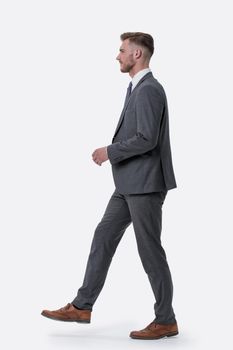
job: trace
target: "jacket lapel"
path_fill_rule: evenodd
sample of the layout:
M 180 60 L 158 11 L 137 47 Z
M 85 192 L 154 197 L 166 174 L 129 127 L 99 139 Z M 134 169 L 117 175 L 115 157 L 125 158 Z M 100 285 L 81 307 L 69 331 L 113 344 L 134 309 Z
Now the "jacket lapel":
M 114 137 L 113 135 L 114 138 L 119 129 L 123 120 L 125 113 L 125 112 L 130 101 L 132 96 L 135 92 L 136 90 L 144 80 L 152 76 L 152 72 L 148 72 L 145 76 L 144 75 L 133 90 L 131 94 L 123 108 L 121 115 L 114 133 Z

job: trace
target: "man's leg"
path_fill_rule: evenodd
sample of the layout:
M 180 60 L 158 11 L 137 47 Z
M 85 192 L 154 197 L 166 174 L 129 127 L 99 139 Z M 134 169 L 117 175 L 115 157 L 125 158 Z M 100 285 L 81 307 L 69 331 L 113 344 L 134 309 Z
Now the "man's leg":
M 171 276 L 164 249 L 161 244 L 162 214 L 162 206 L 167 192 L 153 192 L 153 193 L 130 195 L 125 196 L 128 204 L 132 221 L 136 237 L 137 245 L 139 253 L 144 269 L 148 276 L 156 301 L 154 305 L 154 309 L 156 317 L 155 322 L 162 324 L 171 324 L 176 322 L 172 304 L 173 288 Z
M 102 219 L 96 227 L 87 264 L 86 270 L 82 287 L 78 291 L 77 296 L 72 303 L 76 307 L 82 309 L 92 310 L 93 305 L 102 289 L 104 284 L 111 261 L 117 247 L 126 229 L 131 224 L 131 218 L 127 203 L 124 196 L 115 191 L 114 192 L 109 201 Z

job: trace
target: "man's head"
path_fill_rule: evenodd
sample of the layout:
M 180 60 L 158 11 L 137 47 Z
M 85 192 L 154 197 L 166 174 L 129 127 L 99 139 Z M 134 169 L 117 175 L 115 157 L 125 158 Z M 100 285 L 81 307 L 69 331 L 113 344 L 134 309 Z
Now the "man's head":
M 126 32 L 128 33 L 123 33 L 120 37 L 122 41 L 122 44 L 119 50 L 120 51 L 116 59 L 120 62 L 120 68 L 122 72 L 128 72 L 132 76 L 136 74 L 140 70 L 148 67 L 149 65 L 150 59 L 154 52 L 154 42 L 152 36 L 148 34 L 140 32 Z

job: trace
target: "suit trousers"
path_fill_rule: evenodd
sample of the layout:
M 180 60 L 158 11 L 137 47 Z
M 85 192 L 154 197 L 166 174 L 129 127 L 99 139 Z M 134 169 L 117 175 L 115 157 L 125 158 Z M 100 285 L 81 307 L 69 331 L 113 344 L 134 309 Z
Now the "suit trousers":
M 121 194 L 115 190 L 111 197 L 101 220 L 95 230 L 90 252 L 86 268 L 83 284 L 78 291 L 77 296 L 71 303 L 78 308 L 91 310 L 96 300 L 104 285 L 108 270 L 117 247 L 127 227 L 132 223 L 134 230 L 139 254 L 144 269 L 148 277 L 155 298 L 154 309 L 156 322 L 164 324 L 172 323 L 176 322 L 172 305 L 173 287 L 172 280 L 164 249 L 161 244 L 162 214 L 162 206 L 168 191 L 155 192 L 139 194 Z

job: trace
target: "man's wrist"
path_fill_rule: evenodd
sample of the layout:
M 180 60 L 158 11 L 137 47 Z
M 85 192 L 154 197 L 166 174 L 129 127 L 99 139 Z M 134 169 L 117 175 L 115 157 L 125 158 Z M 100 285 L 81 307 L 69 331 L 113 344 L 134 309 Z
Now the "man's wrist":
M 107 157 L 108 159 L 109 157 L 108 156 L 108 152 L 107 147 L 109 146 L 106 146 L 105 149 Z

